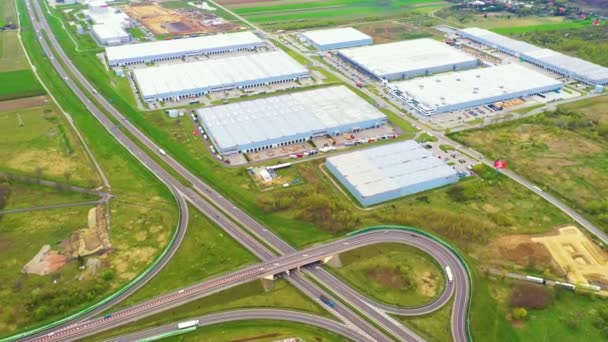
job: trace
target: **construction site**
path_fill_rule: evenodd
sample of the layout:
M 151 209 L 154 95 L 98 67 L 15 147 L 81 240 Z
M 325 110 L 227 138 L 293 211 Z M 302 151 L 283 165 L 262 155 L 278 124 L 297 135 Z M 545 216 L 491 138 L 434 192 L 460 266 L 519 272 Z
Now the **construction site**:
M 207 11 L 202 11 L 196 8 L 172 9 L 165 8 L 155 2 L 142 2 L 144 3 L 130 4 L 120 8 L 131 18 L 139 22 L 151 32 L 156 35 L 183 35 L 202 34 L 239 31 L 243 27 Z

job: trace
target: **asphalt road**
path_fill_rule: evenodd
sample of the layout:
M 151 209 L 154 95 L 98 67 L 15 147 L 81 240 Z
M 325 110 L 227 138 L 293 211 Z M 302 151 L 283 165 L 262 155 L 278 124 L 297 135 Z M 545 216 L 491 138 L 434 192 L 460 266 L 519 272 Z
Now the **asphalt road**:
M 339 322 L 325 318 L 305 313 L 295 311 L 275 309 L 250 309 L 248 310 L 238 310 L 225 312 L 197 317 L 193 317 L 183 321 L 198 320 L 198 327 L 206 326 L 234 321 L 251 320 L 262 320 L 285 321 L 321 328 L 335 333 L 354 341 L 364 341 L 361 336 L 353 332 L 350 328 Z M 177 323 L 172 323 L 147 330 L 107 340 L 106 342 L 130 342 L 161 335 L 177 330 Z
M 449 266 L 452 270 L 454 277 L 453 282 L 448 282 L 447 286 L 454 292 L 454 311 L 452 315 L 453 337 L 455 341 L 468 341 L 468 335 L 466 330 L 468 315 L 467 311 L 470 292 L 470 285 L 467 271 L 456 255 L 451 252 L 448 248 L 436 241 L 418 233 L 399 230 L 391 230 L 387 229 L 359 234 L 319 246 L 309 248 L 253 265 L 232 273 L 164 295 L 113 313 L 109 318 L 95 318 L 79 324 L 75 324 L 67 328 L 34 340 L 39 341 L 69 341 L 82 338 L 112 328 L 176 307 L 219 291 L 271 275 L 298 269 L 302 266 L 312 264 L 328 256 L 337 254 L 357 248 L 373 244 L 390 242 L 406 244 L 426 251 L 443 266 Z M 393 331 L 401 341 L 416 341 L 423 340 L 418 336 L 404 329 Z M 341 281 L 330 281 L 326 283 L 330 287 L 340 287 Z M 386 322 L 377 322 L 385 326 L 392 326 Z M 375 308 L 368 306 L 369 310 L 377 312 Z M 348 304 L 351 298 L 344 297 Z M 337 301 L 336 307 L 343 305 Z M 398 325 L 396 321 L 390 323 Z
M 40 22 L 36 22 L 35 18 L 31 12 L 31 6 L 28 0 L 28 7 L 35 29 L 46 31 L 55 51 L 50 50 L 44 38 L 39 34 L 39 40 L 54 66 L 66 82 L 94 115 L 115 138 L 124 146 L 143 164 L 173 190 L 182 195 L 196 207 L 262 260 L 267 260 L 275 257 L 273 253 L 224 216 L 223 212 L 218 210 L 216 206 L 220 208 L 238 222 L 242 224 L 262 240 L 271 245 L 278 252 L 293 251 L 292 247 L 287 244 L 227 200 L 223 196 L 195 177 L 172 158 L 159 152 L 157 146 L 137 129 L 104 99 L 97 94 L 90 83 L 81 75 L 61 49 L 47 25 L 46 21 L 37 2 L 33 3 L 34 8 L 39 12 Z M 57 59 L 61 59 L 66 66 L 88 92 L 90 96 L 95 96 L 108 112 L 117 120 L 133 135 L 147 146 L 181 175 L 191 182 L 196 192 L 179 183 L 135 144 L 102 112 L 97 108 L 91 102 L 71 79 Z M 371 318 L 389 330 L 394 334 L 407 340 L 419 340 L 418 336 L 404 327 L 391 328 L 396 325 L 390 318 L 381 314 L 376 310 L 363 302 L 355 305 Z M 359 319 L 355 322 L 362 327 L 366 325 L 364 320 Z M 467 301 L 462 311 L 466 320 Z M 365 332 L 373 336 L 378 330 Z M 81 324 L 80 328 L 89 326 L 89 322 Z M 207 200 L 202 199 L 199 194 L 203 194 Z M 220 287 L 216 292 L 227 287 Z M 176 196 L 182 201 L 182 196 Z M 465 329 L 467 324 L 461 324 Z M 454 332 L 458 333 L 457 327 Z

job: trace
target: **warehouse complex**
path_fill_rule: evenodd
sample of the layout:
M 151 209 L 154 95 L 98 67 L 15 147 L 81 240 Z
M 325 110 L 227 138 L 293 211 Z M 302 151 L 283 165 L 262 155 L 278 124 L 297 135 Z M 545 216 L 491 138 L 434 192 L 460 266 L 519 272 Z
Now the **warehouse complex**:
M 347 28 L 340 28 L 319 30 L 309 31 L 302 34 L 303 38 L 318 50 L 326 50 L 360 46 L 373 44 L 373 38 L 351 27 Z
M 185 98 L 204 95 L 211 92 L 237 88 L 242 89 L 271 84 L 295 81 L 301 78 L 309 77 L 309 71 L 282 51 L 269 52 L 214 59 L 178 64 L 174 64 L 133 70 L 134 80 L 144 101 L 162 101 L 173 100 L 177 101 Z
M 587 84 L 596 85 L 603 85 L 608 84 L 608 68 L 597 65 L 581 59 L 573 57 L 548 49 L 541 48 L 534 45 L 512 39 L 483 29 L 475 28 L 466 28 L 458 31 L 461 36 L 481 44 L 486 45 L 504 53 L 510 54 L 535 65 L 566 77 L 568 77 Z
M 94 24 L 92 26 L 91 33 L 96 40 L 101 44 L 109 46 L 125 44 L 130 41 L 130 37 L 128 33 L 120 26 L 109 25 L 103 24 Z
M 543 74 L 517 64 L 508 64 L 494 67 L 469 70 L 392 83 L 390 86 L 394 93 L 416 108 L 421 114 L 429 115 L 489 104 L 514 98 L 523 97 L 554 91 L 558 91 L 563 87 L 561 82 Z
M 401 142 L 389 144 L 327 158 L 325 166 L 351 193 L 362 205 L 367 206 L 453 183 L 458 181 L 459 177 L 456 171 L 414 141 L 410 140 Z
M 155 62 L 174 59 L 179 59 L 187 56 L 217 54 L 243 50 L 252 50 L 265 45 L 264 41 L 251 32 L 239 32 L 235 33 L 230 33 L 180 39 L 160 41 L 120 46 L 106 48 L 106 57 L 110 66 L 120 66 L 141 63 Z
M 478 63 L 477 59 L 455 48 L 431 39 L 417 39 L 405 41 L 339 50 L 338 55 L 359 69 L 378 79 L 391 80 L 407 78 L 476 67 Z
M 219 152 L 224 155 L 253 152 L 310 140 L 312 137 L 331 136 L 381 126 L 387 121 L 385 115 L 344 86 L 334 86 L 271 97 L 199 109 L 197 115 L 205 131 Z

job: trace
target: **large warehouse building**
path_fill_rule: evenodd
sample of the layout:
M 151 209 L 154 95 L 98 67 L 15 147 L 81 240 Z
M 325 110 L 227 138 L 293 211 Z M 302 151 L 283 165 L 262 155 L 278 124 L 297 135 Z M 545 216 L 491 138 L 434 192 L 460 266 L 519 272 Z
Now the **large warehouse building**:
M 218 54 L 244 50 L 252 50 L 258 47 L 265 45 L 264 41 L 251 32 L 238 32 L 236 33 L 230 33 L 188 38 L 160 41 L 112 47 L 106 48 L 106 57 L 110 66 L 118 66 L 142 63 L 156 62 L 174 59 L 179 59 L 188 56 Z
M 327 50 L 361 46 L 373 44 L 373 38 L 351 27 L 341 28 L 308 31 L 303 33 L 302 37 L 318 50 Z
M 309 77 L 309 71 L 281 50 L 271 52 L 205 60 L 195 62 L 167 65 L 133 70 L 134 80 L 144 101 L 160 100 L 158 101 L 176 100 L 203 95 L 211 92 L 237 88 L 248 88 L 271 84 L 295 81 L 302 78 Z
M 413 140 L 408 140 L 331 157 L 327 158 L 325 166 L 353 195 L 364 206 L 372 205 L 456 182 L 460 179 L 456 171 Z
M 370 74 L 378 79 L 392 80 L 432 74 L 476 67 L 478 63 L 477 59 L 455 48 L 431 39 L 418 39 L 405 41 L 346 49 L 338 52 L 340 56 L 358 68 Z
M 498 66 L 443 74 L 425 78 L 420 78 L 392 83 L 390 86 L 394 93 L 416 108 L 421 114 L 430 115 L 483 105 L 520 97 L 526 97 L 531 95 L 553 91 L 558 91 L 563 87 L 561 82 L 543 74 L 517 64 L 509 64 Z
M 312 137 L 331 136 L 381 126 L 387 121 L 385 115 L 344 86 L 332 86 L 277 96 L 199 109 L 197 115 L 206 132 L 219 152 L 224 155 L 253 152 L 310 140 Z
M 476 42 L 493 48 L 504 53 L 512 55 L 540 67 L 587 84 L 596 85 L 604 85 L 608 84 L 608 68 L 588 62 L 582 59 L 565 55 L 561 53 L 509 38 L 484 29 L 476 28 L 467 28 L 458 31 L 459 35 Z
M 128 33 L 120 26 L 109 25 L 105 24 L 93 24 L 92 27 L 91 32 L 97 41 L 103 45 L 107 45 L 108 46 L 125 44 L 130 41 L 130 37 Z

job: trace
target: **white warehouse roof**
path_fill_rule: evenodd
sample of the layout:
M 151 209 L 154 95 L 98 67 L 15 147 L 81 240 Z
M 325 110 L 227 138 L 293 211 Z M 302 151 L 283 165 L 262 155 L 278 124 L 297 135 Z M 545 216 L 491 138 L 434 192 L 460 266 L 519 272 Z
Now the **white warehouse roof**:
M 364 45 L 374 43 L 371 37 L 351 27 L 346 28 L 340 28 L 317 30 L 304 32 L 302 36 L 312 43 L 318 48 L 323 48 L 327 49 L 351 46 Z
M 386 120 L 385 115 L 344 86 L 332 86 L 265 98 L 199 109 L 197 113 L 201 123 L 220 151 L 249 149 L 270 144 L 275 144 L 292 140 L 306 138 L 317 135 L 331 135 L 336 130 L 349 130 L 353 128 L 370 128 L 364 126 L 366 122 L 378 123 Z
M 97 37 L 103 42 L 107 41 L 120 40 L 128 40 L 130 37 L 128 33 L 119 25 L 107 24 L 92 24 L 92 29 Z
M 185 55 L 199 53 L 206 51 L 217 49 L 229 48 L 234 46 L 253 45 L 263 45 L 264 41 L 251 32 L 238 32 L 234 33 L 230 33 L 196 37 L 160 41 L 111 47 L 106 48 L 106 55 L 111 66 L 117 61 L 154 59 L 155 56 L 164 55 Z
M 527 95 L 529 93 L 544 92 L 561 88 L 561 82 L 541 73 L 517 64 L 508 64 L 499 66 L 450 73 L 404 81 L 395 82 L 390 85 L 402 93 L 407 98 L 411 98 L 418 102 L 417 106 L 425 110 L 435 110 L 445 108 L 450 108 L 460 109 L 477 105 L 488 104 L 494 102 Z
M 410 140 L 352 152 L 327 158 L 326 164 L 328 168 L 359 200 L 362 204 L 367 205 L 373 204 L 455 182 L 458 178 L 457 172 L 413 140 Z
M 144 99 L 159 97 L 186 96 L 195 93 L 214 91 L 232 87 L 262 82 L 266 82 L 270 79 L 276 78 L 277 80 L 289 77 L 296 79 L 301 76 L 308 75 L 308 70 L 281 50 L 271 52 L 212 59 L 200 61 L 137 69 L 132 70 L 135 80 Z
M 457 49 L 432 39 L 425 38 L 398 42 L 353 48 L 340 50 L 339 54 L 350 60 L 374 75 L 379 78 L 387 75 L 405 73 L 418 70 L 428 70 L 448 65 L 455 65 L 463 63 L 468 64 L 476 64 L 478 60 L 474 57 Z
M 546 49 L 510 38 L 490 31 L 478 28 L 466 28 L 459 31 L 461 35 L 492 47 L 514 55 L 524 60 L 544 67 L 550 70 L 573 78 L 585 83 L 592 84 L 608 84 L 608 68 L 586 61 L 582 59 L 570 56 L 548 49 Z

